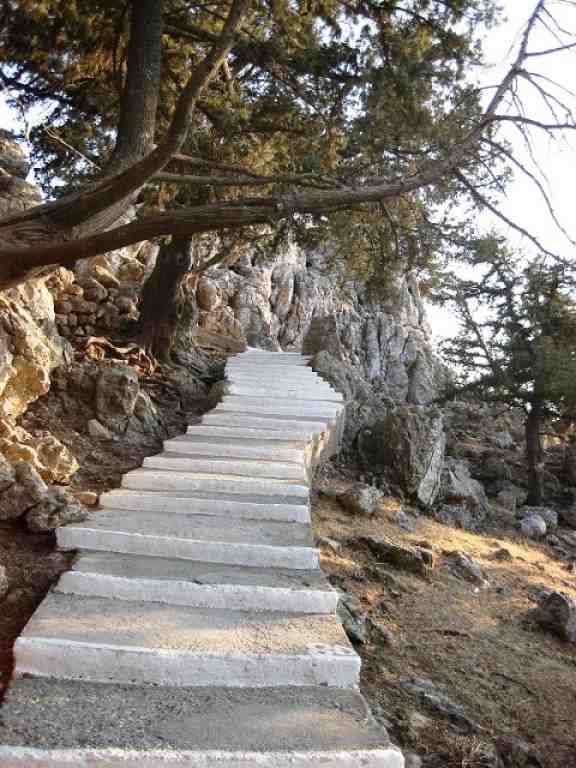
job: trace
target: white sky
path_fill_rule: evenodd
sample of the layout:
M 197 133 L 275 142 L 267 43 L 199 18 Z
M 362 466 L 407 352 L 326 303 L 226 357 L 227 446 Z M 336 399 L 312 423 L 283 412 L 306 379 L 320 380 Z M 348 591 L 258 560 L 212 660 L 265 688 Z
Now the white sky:
M 546 188 L 560 222 L 572 239 L 576 240 L 575 178 L 576 174 L 576 130 L 572 139 L 551 141 L 545 132 L 535 130 L 533 134 L 535 153 L 548 181 Z M 516 172 L 514 181 L 509 186 L 506 199 L 498 206 L 508 219 L 518 223 L 535 235 L 547 250 L 569 257 L 574 248 L 559 230 L 550 216 L 541 195 L 526 177 Z M 490 32 L 484 42 L 484 48 L 487 66 L 482 75 L 482 84 L 488 85 L 499 81 L 506 71 L 511 59 L 510 45 L 518 42 L 526 20 L 536 0 L 501 0 L 507 19 L 505 23 Z M 576 53 L 576 49 L 546 58 L 533 60 L 539 71 L 570 89 L 575 87 Z M 508 238 L 512 247 L 535 254 L 534 246 L 488 212 L 481 216 L 479 224 L 487 229 L 495 227 Z M 441 338 L 454 333 L 454 318 L 449 311 L 435 306 L 428 306 L 429 318 L 435 338 Z M 551 123 L 550 117 L 539 96 L 525 88 L 523 95 L 529 116 Z M 565 29 L 576 31 L 576 2 L 572 7 L 560 2 L 550 6 Z M 543 29 L 538 29 L 533 36 L 529 50 L 544 50 L 559 44 Z M 532 168 L 530 159 L 523 148 L 519 132 L 511 127 L 506 127 L 505 134 L 514 144 L 523 163 Z M 576 112 L 576 97 L 564 96 Z
M 562 224 L 568 231 L 572 239 L 576 240 L 576 212 L 574 202 L 574 192 L 576 173 L 576 134 L 571 146 L 562 141 L 551 142 L 544 132 L 534 132 L 534 144 L 540 165 L 548 179 L 548 193 Z M 568 256 L 573 248 L 552 221 L 539 194 L 527 179 L 517 176 L 509 188 L 506 200 L 501 202 L 500 208 L 508 218 L 518 222 L 538 237 L 548 250 Z M 482 84 L 489 85 L 498 82 L 510 64 L 510 45 L 518 41 L 524 24 L 535 4 L 535 0 L 500 0 L 508 21 L 488 33 L 484 43 L 487 65 L 482 74 Z M 536 59 L 540 71 L 569 88 L 573 86 L 573 74 L 576 70 L 576 50 L 558 54 L 546 60 Z M 435 337 L 439 338 L 454 330 L 454 319 L 449 312 L 437 307 L 429 307 L 429 317 Z M 489 214 L 484 214 L 479 222 L 488 229 L 495 226 L 508 237 L 512 246 L 527 250 L 534 250 L 531 245 Z M 557 0 L 550 6 L 565 28 L 576 32 L 576 2 L 571 5 Z M 548 116 L 539 96 L 526 92 L 524 96 L 528 114 L 547 121 Z M 7 110 L 0 92 L 0 127 L 23 130 L 23 126 L 17 115 Z M 549 34 L 540 29 L 533 37 L 532 49 L 546 49 L 557 44 Z M 519 134 L 512 128 L 508 128 L 507 135 L 516 147 L 520 145 Z M 530 161 L 524 152 L 518 156 L 529 165 Z M 576 111 L 576 98 L 568 97 L 571 101 Z

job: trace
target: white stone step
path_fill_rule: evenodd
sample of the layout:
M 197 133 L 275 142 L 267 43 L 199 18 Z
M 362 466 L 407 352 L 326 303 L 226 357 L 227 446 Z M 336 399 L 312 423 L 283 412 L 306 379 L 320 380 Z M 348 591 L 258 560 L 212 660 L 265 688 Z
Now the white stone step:
M 293 397 L 259 397 L 247 395 L 226 395 L 218 405 L 217 409 L 235 410 L 243 413 L 281 414 L 313 416 L 317 415 L 321 418 L 333 418 L 342 412 L 343 406 L 339 403 L 322 400 L 310 400 Z
M 335 612 L 339 594 L 332 588 L 319 570 L 298 570 L 255 568 L 205 563 L 181 560 L 107 553 L 90 552 L 82 554 L 76 559 L 71 570 L 62 575 L 56 587 L 57 592 L 148 602 L 160 602 L 168 604 L 231 610 L 273 611 L 321 614 Z
M 122 487 L 137 490 L 168 491 L 195 491 L 255 495 L 282 495 L 286 498 L 309 498 L 309 486 L 288 480 L 265 478 L 251 478 L 229 475 L 155 470 L 146 468 L 132 471 L 123 476 Z
M 109 683 L 140 684 L 190 687 L 199 686 L 248 687 L 320 685 L 344 688 L 358 686 L 360 659 L 350 645 L 337 618 L 327 615 L 268 613 L 208 609 L 50 593 L 40 606 L 15 644 L 15 674 Z
M 3 768 L 163 768 L 170 766 L 181 768 L 404 768 L 401 752 L 391 747 L 386 733 L 368 714 L 366 703 L 358 691 L 323 687 L 247 688 L 171 688 L 169 697 L 163 688 L 38 679 L 21 679 L 13 683 L 4 706 L 0 737 L 0 763 Z
M 305 498 L 294 499 L 289 503 L 282 501 L 282 496 L 250 496 L 219 493 L 204 495 L 182 491 L 170 492 L 136 491 L 124 489 L 117 489 L 100 496 L 100 504 L 105 509 L 116 509 L 197 515 L 225 515 L 230 518 L 241 518 L 257 520 L 275 520 L 285 522 L 310 523 L 309 503 Z
M 276 432 L 281 431 L 285 439 L 293 435 L 297 429 L 301 434 L 307 433 L 309 441 L 315 435 L 325 431 L 331 419 L 316 417 L 281 415 L 242 413 L 229 411 L 214 410 L 202 417 L 202 426 L 246 427 L 248 429 L 262 429 L 271 430 Z M 195 428 L 190 426 L 189 430 Z
M 312 401 L 340 403 L 344 402 L 342 395 L 328 388 L 318 388 L 311 386 L 300 386 L 296 385 L 288 386 L 277 386 L 257 385 L 237 383 L 231 383 L 227 385 L 227 392 L 229 395 L 265 398 L 276 397 L 284 399 L 288 398 L 300 401 Z
M 149 512 L 136 512 L 124 510 L 104 510 L 92 515 L 90 520 L 60 528 L 57 532 L 58 545 L 65 550 L 78 549 L 104 551 L 156 557 L 175 558 L 233 565 L 298 569 L 315 569 L 319 567 L 318 551 L 313 548 L 310 526 L 293 523 L 254 521 L 215 516 L 194 516 Z
M 255 458 L 206 457 L 180 456 L 164 453 L 144 458 L 143 467 L 167 471 L 235 475 L 254 478 L 259 477 L 306 482 L 306 475 L 302 459 L 302 464 L 279 462 L 267 457 Z
M 230 382 L 248 382 L 259 383 L 263 386 L 269 383 L 273 384 L 278 383 L 281 376 L 282 381 L 288 384 L 301 384 L 314 386 L 313 385 L 327 382 L 310 369 L 288 369 L 274 372 L 257 368 L 251 369 L 246 369 L 227 370 L 226 377 Z
M 250 438 L 210 437 L 195 437 L 193 430 L 187 435 L 180 436 L 164 442 L 164 451 L 174 455 L 189 455 L 227 456 L 237 458 L 271 458 L 278 461 L 302 463 L 307 442 L 301 441 L 286 442 L 281 443 L 271 440 L 257 440 Z
M 190 436 L 203 436 L 260 439 L 282 441 L 282 442 L 298 440 L 307 443 L 316 435 L 324 431 L 327 425 L 323 422 L 316 423 L 288 421 L 284 418 L 276 423 L 269 419 L 262 419 L 252 418 L 236 414 L 227 416 L 220 414 L 215 415 L 211 414 L 203 416 L 203 423 L 188 427 L 186 434 Z

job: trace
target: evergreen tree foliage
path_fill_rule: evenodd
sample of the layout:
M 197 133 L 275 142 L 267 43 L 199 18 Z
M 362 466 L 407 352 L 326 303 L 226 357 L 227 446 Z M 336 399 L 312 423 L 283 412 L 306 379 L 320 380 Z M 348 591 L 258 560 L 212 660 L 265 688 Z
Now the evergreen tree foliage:
M 465 278 L 453 272 L 445 276 L 444 286 L 437 298 L 450 303 L 459 318 L 459 332 L 444 343 L 443 353 L 460 373 L 456 392 L 474 392 L 486 400 L 524 409 L 531 504 L 542 502 L 542 454 L 541 433 L 546 418 L 574 413 L 576 403 L 576 272 L 570 265 L 539 259 L 528 261 L 521 255 L 512 253 L 493 237 L 480 241 L 469 257 Z
M 292 220 L 301 235 L 317 242 L 337 236 L 342 250 L 348 245 L 349 264 L 374 279 L 389 262 L 426 268 L 449 241 L 457 204 L 465 197 L 490 208 L 516 160 L 510 147 L 498 138 L 498 125 L 510 120 L 522 130 L 563 130 L 575 127 L 572 114 L 555 106 L 556 118 L 544 125 L 524 114 L 518 102 L 518 82 L 547 89 L 526 66 L 555 51 L 531 51 L 529 43 L 533 28 L 554 25 L 549 0 L 534 0 L 513 64 L 500 83 L 495 84 L 487 105 L 471 74 L 481 62 L 480 36 L 497 20 L 496 0 L 151 0 L 6 0 L 0 12 L 0 78 L 14 105 L 24 111 L 43 108 L 45 116 L 30 136 L 34 166 L 50 202 L 32 211 L 0 220 L 0 287 L 10 286 L 52 263 L 70 264 L 81 258 L 152 237 L 263 227 L 274 241 L 277 225 Z M 116 224 L 132 203 L 139 204 L 140 219 L 125 227 Z M 569 32 L 554 30 L 561 39 L 555 50 L 566 51 L 573 45 Z

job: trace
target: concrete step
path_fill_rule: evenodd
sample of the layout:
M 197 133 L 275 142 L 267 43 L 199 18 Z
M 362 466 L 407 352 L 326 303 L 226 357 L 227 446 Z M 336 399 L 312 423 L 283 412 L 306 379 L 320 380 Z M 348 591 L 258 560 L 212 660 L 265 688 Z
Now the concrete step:
M 82 549 L 158 557 L 175 558 L 233 565 L 298 569 L 315 569 L 319 567 L 318 551 L 312 547 L 311 526 L 295 523 L 243 520 L 231 520 L 225 516 L 192 516 L 175 514 L 118 510 L 103 510 L 82 523 L 75 523 L 57 530 L 58 545 L 65 550 Z
M 280 379 L 287 384 L 314 386 L 316 384 L 323 384 L 327 383 L 310 369 L 286 369 L 271 371 L 265 370 L 262 368 L 256 368 L 250 369 L 243 369 L 227 370 L 226 375 L 227 380 L 231 382 L 242 382 L 260 384 L 265 387 L 268 383 L 277 384 Z
M 208 416 L 203 416 L 203 423 L 188 427 L 186 436 L 195 437 L 222 437 L 236 439 L 267 440 L 281 441 L 283 443 L 295 441 L 302 442 L 307 446 L 308 442 L 316 435 L 322 432 L 326 427 L 324 423 L 315 424 L 311 425 L 307 422 L 299 424 L 295 422 L 288 423 L 284 419 L 278 429 L 271 428 L 268 421 L 262 426 L 261 422 L 256 426 L 250 426 L 254 419 L 243 419 L 247 424 L 238 424 L 237 414 L 227 420 L 219 414 L 214 420 Z
M 118 489 L 104 494 L 100 498 L 100 504 L 105 509 L 118 509 L 194 515 L 225 515 L 230 518 L 241 518 L 257 520 L 275 520 L 285 522 L 310 523 L 309 503 L 305 498 L 294 499 L 289 503 L 282 501 L 283 496 L 254 496 L 214 493 L 207 495 L 182 491 L 167 492 L 135 491 L 124 489 Z
M 267 457 L 253 458 L 237 458 L 210 456 L 179 456 L 164 452 L 158 455 L 146 457 L 143 463 L 144 468 L 156 469 L 164 471 L 169 471 L 234 475 L 256 478 L 256 477 L 275 478 L 283 480 L 306 481 L 306 475 L 303 462 L 303 454 L 301 464 L 279 462 Z
M 57 592 L 87 595 L 134 601 L 157 602 L 180 605 L 231 610 L 274 611 L 321 614 L 335 612 L 339 594 L 332 588 L 319 570 L 298 571 L 283 569 L 254 568 L 151 557 L 92 552 L 80 554 L 70 570 L 62 575 L 56 587 Z
M 246 427 L 248 429 L 263 429 L 275 431 L 282 431 L 284 438 L 288 439 L 297 429 L 302 435 L 306 429 L 309 441 L 313 436 L 325 431 L 331 419 L 327 418 L 300 416 L 261 414 L 231 411 L 225 411 L 217 409 L 202 417 L 202 426 Z M 190 426 L 189 430 L 195 428 Z
M 282 496 L 286 498 L 309 498 L 309 489 L 307 485 L 297 483 L 293 480 L 287 480 L 267 478 L 251 478 L 226 474 L 165 471 L 146 468 L 132 471 L 123 476 L 122 487 L 137 490 L 168 491 L 192 491 L 230 493 L 237 494 L 276 496 Z
M 268 613 L 208 609 L 50 593 L 30 620 L 15 645 L 15 675 L 111 683 L 160 685 L 184 687 L 206 686 L 249 687 L 323 685 L 344 688 L 357 687 L 360 661 L 350 645 L 337 617 L 327 615 Z
M 226 395 L 216 407 L 231 410 L 236 409 L 240 412 L 257 413 L 288 414 L 297 416 L 301 413 L 307 416 L 316 414 L 322 418 L 333 418 L 342 412 L 343 406 L 339 403 L 322 400 L 310 400 L 293 397 L 258 397 L 247 395 Z
M 343 402 L 343 396 L 327 385 L 312 383 L 285 384 L 280 382 L 261 384 L 254 382 L 239 382 L 231 381 L 226 384 L 226 390 L 228 394 L 236 394 L 268 398 L 277 396 L 284 399 L 294 397 L 299 399 L 314 400 L 329 400 L 335 402 Z
M 3 722 L 0 728 L 0 764 L 5 768 L 96 768 L 160 768 L 177 765 L 181 768 L 404 768 L 401 752 L 391 747 L 385 730 L 379 727 L 369 714 L 364 700 L 358 691 L 316 687 L 258 688 L 172 688 L 168 697 L 162 688 L 22 678 L 12 685 L 3 709 Z
M 210 436 L 196 437 L 193 431 L 188 435 L 180 436 L 164 442 L 164 450 L 173 455 L 188 455 L 227 456 L 237 458 L 269 458 L 279 461 L 302 464 L 307 443 L 300 441 L 278 443 L 278 441 L 268 440 L 256 440 L 252 438 L 209 437 Z

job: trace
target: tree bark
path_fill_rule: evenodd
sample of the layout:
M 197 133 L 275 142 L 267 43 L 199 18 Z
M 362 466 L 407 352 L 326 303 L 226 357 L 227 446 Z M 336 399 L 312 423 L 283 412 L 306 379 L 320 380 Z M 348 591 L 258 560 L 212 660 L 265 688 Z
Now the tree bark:
M 126 78 L 121 102 L 116 145 L 110 168 L 118 170 L 129 163 L 142 158 L 153 147 L 161 77 L 162 47 L 161 43 L 164 0 L 133 0 L 132 4 Z
M 543 414 L 543 410 L 542 403 L 538 400 L 534 400 L 525 421 L 526 454 L 528 473 L 528 480 L 529 488 L 528 503 L 532 505 L 538 506 L 542 504 L 543 496 L 543 454 L 541 438 L 541 430 Z
M 139 339 L 142 346 L 156 358 L 161 361 L 169 362 L 180 315 L 182 282 L 191 265 L 190 238 L 174 238 L 169 245 L 161 245 L 154 268 L 143 287 L 140 314 L 140 322 Z

